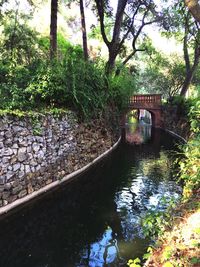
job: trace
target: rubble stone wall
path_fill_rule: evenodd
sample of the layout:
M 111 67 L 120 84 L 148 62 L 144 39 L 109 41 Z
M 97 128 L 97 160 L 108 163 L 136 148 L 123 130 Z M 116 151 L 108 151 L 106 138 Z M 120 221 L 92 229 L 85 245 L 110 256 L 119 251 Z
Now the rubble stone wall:
M 112 146 L 116 140 L 113 140 L 112 133 L 97 122 L 93 122 L 93 124 L 77 124 L 74 114 L 70 112 L 56 118 L 54 115 L 41 115 L 36 117 L 32 116 L 20 118 L 18 116 L 8 115 L 0 117 L 0 207 L 5 206 L 12 202 L 36 191 L 57 180 L 61 180 L 65 176 L 83 167 L 92 161 Z

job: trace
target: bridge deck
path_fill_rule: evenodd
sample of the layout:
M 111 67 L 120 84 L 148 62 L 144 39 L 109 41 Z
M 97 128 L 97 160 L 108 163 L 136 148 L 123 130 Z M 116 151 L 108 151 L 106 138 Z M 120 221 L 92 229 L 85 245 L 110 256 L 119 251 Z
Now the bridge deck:
M 149 94 L 147 95 L 133 95 L 129 100 L 129 106 L 130 108 L 141 109 L 160 109 L 161 107 L 161 94 L 155 94 L 149 95 Z

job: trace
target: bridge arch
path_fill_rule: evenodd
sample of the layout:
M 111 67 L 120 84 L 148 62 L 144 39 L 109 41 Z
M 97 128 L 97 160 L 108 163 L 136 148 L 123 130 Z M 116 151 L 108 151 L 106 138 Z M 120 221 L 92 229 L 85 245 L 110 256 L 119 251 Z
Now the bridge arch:
M 126 115 L 132 110 L 142 110 L 140 109 L 146 110 L 149 112 L 150 112 L 152 119 L 152 126 L 157 127 L 161 127 L 161 94 L 155 94 L 151 95 L 136 95 L 132 96 L 129 100 L 128 106 L 126 111 L 123 115 L 121 125 L 122 123 L 122 127 L 125 127 L 126 119 Z

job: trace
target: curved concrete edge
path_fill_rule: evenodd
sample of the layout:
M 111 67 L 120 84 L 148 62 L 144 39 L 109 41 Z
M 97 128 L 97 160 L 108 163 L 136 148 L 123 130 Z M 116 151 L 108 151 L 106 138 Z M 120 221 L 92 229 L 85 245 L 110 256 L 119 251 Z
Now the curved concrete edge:
M 10 211 L 24 204 L 41 195 L 46 193 L 52 189 L 57 187 L 64 183 L 69 181 L 74 178 L 80 175 L 97 163 L 103 159 L 115 149 L 116 149 L 119 144 L 121 140 L 121 136 L 116 143 L 110 148 L 102 154 L 96 158 L 91 162 L 80 169 L 63 177 L 61 180 L 57 180 L 34 192 L 20 199 L 18 199 L 12 203 L 0 208 L 0 216 L 4 214 L 6 214 Z
M 187 140 L 181 136 L 174 132 L 170 130 L 160 127 L 155 127 L 161 129 L 167 132 L 173 136 L 174 136 L 181 140 L 185 143 L 187 143 Z
M 187 140 L 181 136 L 170 130 L 166 129 L 164 129 L 165 131 L 174 136 L 181 140 L 185 143 L 187 143 Z

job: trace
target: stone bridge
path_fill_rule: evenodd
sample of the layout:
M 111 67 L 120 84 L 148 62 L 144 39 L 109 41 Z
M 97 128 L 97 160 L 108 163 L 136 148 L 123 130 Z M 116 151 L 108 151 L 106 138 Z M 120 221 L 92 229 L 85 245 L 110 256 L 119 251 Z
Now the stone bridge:
M 156 127 L 160 127 L 161 125 L 161 94 L 145 94 L 141 95 L 133 95 L 129 100 L 127 110 L 122 119 L 122 127 L 125 126 L 126 118 L 127 113 L 131 111 L 132 110 L 139 110 L 141 109 L 146 110 L 149 112 L 150 112 L 152 120 L 152 126 Z

